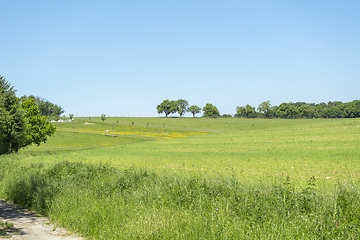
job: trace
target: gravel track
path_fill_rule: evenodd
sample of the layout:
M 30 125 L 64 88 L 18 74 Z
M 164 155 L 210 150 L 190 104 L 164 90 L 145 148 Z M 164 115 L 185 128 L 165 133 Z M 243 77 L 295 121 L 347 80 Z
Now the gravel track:
M 0 220 L 4 222 L 10 222 L 14 224 L 14 227 L 7 231 L 5 236 L 1 237 L 10 237 L 10 239 L 25 240 L 25 239 L 48 240 L 85 240 L 84 238 L 69 234 L 64 228 L 57 227 L 49 222 L 47 218 L 38 216 L 34 213 L 20 207 L 15 204 L 10 203 L 0 199 Z

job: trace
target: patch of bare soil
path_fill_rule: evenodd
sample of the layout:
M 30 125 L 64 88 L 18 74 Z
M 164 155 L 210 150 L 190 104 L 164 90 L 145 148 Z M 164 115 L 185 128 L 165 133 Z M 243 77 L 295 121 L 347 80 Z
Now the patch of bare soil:
M 0 218 L 2 222 L 8 222 L 13 223 L 14 226 L 12 228 L 3 230 L 0 239 L 5 237 L 10 239 L 25 240 L 23 239 L 50 240 L 84 240 L 84 238 L 71 235 L 63 228 L 57 227 L 49 222 L 47 218 L 38 216 L 34 213 L 20 207 L 15 204 L 10 203 L 0 199 Z
M 93 125 L 95 123 L 90 123 L 86 122 L 83 124 L 89 125 Z

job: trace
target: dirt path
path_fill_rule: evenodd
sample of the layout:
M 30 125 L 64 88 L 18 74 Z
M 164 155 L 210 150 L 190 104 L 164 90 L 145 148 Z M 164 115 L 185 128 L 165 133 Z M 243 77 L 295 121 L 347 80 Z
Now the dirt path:
M 10 222 L 14 224 L 14 227 L 7 231 L 6 230 L 6 235 L 1 237 L 10 237 L 10 239 L 16 239 L 21 240 L 25 239 L 48 240 L 84 240 L 84 238 L 78 237 L 71 235 L 63 228 L 56 227 L 52 224 L 50 224 L 47 218 L 37 216 L 35 213 L 30 212 L 25 209 L 21 208 L 14 204 L 9 203 L 3 200 L 0 200 L 0 220 L 3 222 Z

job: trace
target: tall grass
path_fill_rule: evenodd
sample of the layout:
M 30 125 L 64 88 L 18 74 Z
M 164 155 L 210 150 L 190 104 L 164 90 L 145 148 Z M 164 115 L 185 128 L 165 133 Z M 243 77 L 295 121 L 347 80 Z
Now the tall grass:
M 120 170 L 107 165 L 95 165 L 76 162 L 62 162 L 47 168 L 38 163 L 25 167 L 10 159 L 2 159 L 1 166 L 3 172 L 1 180 L 5 185 L 5 194 L 7 199 L 44 214 L 60 224 L 91 239 L 242 239 L 357 239 L 360 235 L 360 199 L 359 186 L 353 183 L 338 183 L 334 189 L 322 190 L 318 188 L 316 177 L 307 179 L 303 188 L 298 188 L 299 184 L 294 184 L 293 179 L 286 177 L 272 183 L 266 182 L 245 182 L 232 175 L 211 176 L 203 173 L 180 174 L 172 173 L 156 173 L 150 170 L 135 168 Z

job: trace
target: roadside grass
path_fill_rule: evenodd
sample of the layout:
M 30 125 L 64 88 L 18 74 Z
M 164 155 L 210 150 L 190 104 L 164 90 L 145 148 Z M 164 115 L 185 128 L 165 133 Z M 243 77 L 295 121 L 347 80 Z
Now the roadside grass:
M 14 227 L 13 223 L 9 222 L 4 222 L 0 221 L 0 237 L 3 238 L 7 238 L 9 237 L 10 239 L 10 234 L 8 237 L 7 233 Z
M 0 156 L 0 196 L 46 215 L 62 225 L 91 239 L 110 239 L 135 238 L 158 239 L 357 239 L 360 235 L 360 196 L 359 192 L 360 154 L 360 119 L 298 119 L 294 120 L 274 119 L 242 119 L 138 118 L 132 119 L 124 118 L 131 126 L 145 128 L 150 132 L 195 132 L 187 137 L 149 139 L 138 137 L 131 143 L 74 151 L 35 151 L 25 150 L 15 154 Z M 91 134 L 60 131 L 67 125 L 59 125 L 60 133 L 43 146 L 85 141 Z M 114 122 L 120 125 L 123 118 L 107 119 L 104 124 L 98 119 L 91 118 L 95 126 L 103 131 Z M 77 140 L 71 140 L 70 135 L 79 136 Z M 96 134 L 104 139 L 117 139 Z M 206 133 L 196 135 L 196 131 Z
M 6 182 L 6 194 L 8 199 L 50 217 L 61 225 L 90 239 L 240 239 L 357 239 L 360 235 L 360 199 L 359 188 L 351 183 L 340 183 L 333 188 L 326 191 L 317 188 L 316 178 L 307 179 L 305 188 L 296 187 L 288 177 L 272 183 L 259 182 L 255 183 L 244 182 L 232 175 L 219 175 L 215 177 L 197 173 L 186 176 L 173 173 L 158 173 L 141 169 L 130 168 L 123 170 L 106 165 L 85 164 L 78 162 L 62 162 L 47 168 L 39 164 L 24 168 L 16 163 L 12 164 L 12 177 Z

